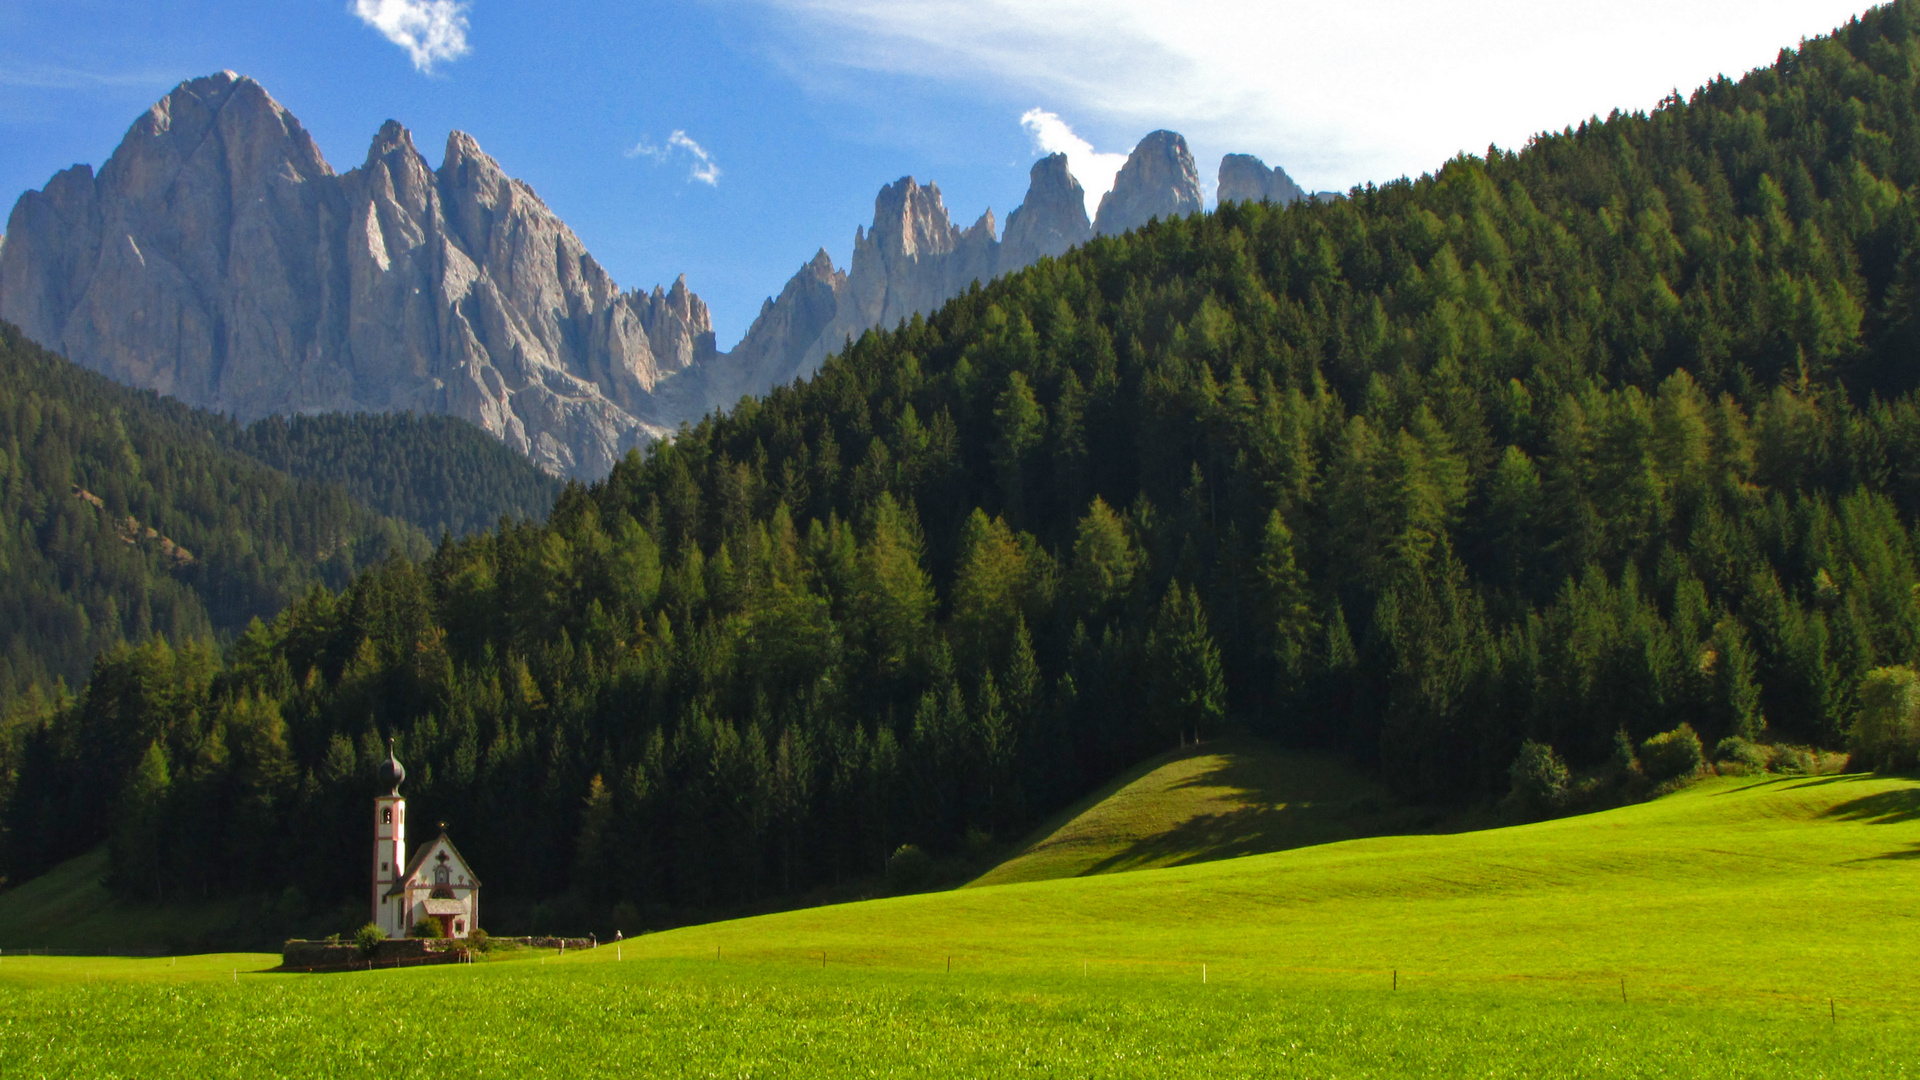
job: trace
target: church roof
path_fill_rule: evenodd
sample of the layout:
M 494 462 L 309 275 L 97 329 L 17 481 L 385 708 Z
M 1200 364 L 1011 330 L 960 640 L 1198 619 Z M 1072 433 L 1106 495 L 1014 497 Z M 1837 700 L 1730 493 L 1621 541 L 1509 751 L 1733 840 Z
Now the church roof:
M 397 896 L 404 894 L 406 884 L 422 866 L 431 852 L 438 846 L 444 844 L 446 849 L 465 871 L 468 884 L 460 887 L 477 889 L 482 884 L 477 876 L 443 830 L 436 840 L 420 847 L 386 895 Z

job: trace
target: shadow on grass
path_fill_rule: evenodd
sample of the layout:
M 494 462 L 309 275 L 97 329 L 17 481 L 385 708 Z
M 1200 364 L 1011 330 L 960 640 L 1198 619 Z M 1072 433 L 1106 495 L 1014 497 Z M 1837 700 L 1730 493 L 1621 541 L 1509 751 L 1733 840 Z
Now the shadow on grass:
M 1885 778 L 1873 773 L 1851 773 L 1832 775 L 1811 776 L 1797 773 L 1757 775 L 1749 782 L 1712 793 L 1714 798 L 1743 794 L 1770 787 L 1797 789 L 1819 787 L 1843 783 L 1858 783 Z
M 1885 778 L 1870 772 L 1860 773 L 1846 773 L 1828 776 L 1807 777 L 1803 776 L 1790 776 L 1785 778 L 1796 782 L 1790 785 L 1796 789 L 1801 788 L 1821 787 L 1842 783 L 1857 783 Z
M 1920 820 L 1920 785 L 1888 790 L 1839 803 L 1825 811 L 1823 816 L 1851 821 L 1862 821 L 1874 824 L 1892 824 Z M 1920 857 L 1915 852 L 1885 857 Z
M 1906 860 L 1920 859 L 1920 842 L 1916 842 L 1909 845 L 1908 849 L 1887 852 L 1873 857 L 1867 860 L 1855 860 L 1859 861 Z
M 1218 813 L 1198 814 L 1165 831 L 1140 840 L 1084 870 L 1082 875 L 1096 875 L 1148 864 L 1187 865 L 1379 835 L 1432 829 L 1441 817 L 1430 809 L 1398 806 L 1377 790 L 1354 797 L 1352 783 L 1313 759 L 1303 758 L 1276 768 L 1272 760 L 1257 760 L 1229 752 L 1220 764 L 1178 782 L 1173 788 L 1225 788 L 1246 805 Z M 1215 752 L 1211 747 L 1200 747 L 1198 753 Z

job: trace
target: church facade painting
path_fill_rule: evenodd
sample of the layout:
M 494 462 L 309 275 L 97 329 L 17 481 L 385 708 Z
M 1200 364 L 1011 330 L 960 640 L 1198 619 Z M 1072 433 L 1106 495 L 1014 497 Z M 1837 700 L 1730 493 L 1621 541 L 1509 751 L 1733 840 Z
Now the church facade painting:
M 406 835 L 406 800 L 398 792 L 406 773 L 390 749 L 389 758 L 379 767 L 379 782 L 388 792 L 374 798 L 374 843 L 372 886 L 373 922 L 393 938 L 408 936 L 416 925 L 428 921 L 438 923 L 443 937 L 465 939 L 478 927 L 478 894 L 481 882 L 448 837 L 443 824 L 436 838 L 408 855 Z

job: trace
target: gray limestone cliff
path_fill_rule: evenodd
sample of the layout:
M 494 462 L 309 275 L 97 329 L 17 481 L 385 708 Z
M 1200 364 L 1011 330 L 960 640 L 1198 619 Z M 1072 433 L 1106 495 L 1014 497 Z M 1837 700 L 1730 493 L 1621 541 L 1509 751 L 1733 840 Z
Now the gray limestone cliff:
M 1183 136 L 1162 129 L 1149 134 L 1134 149 L 1116 176 L 1113 189 L 1101 198 L 1093 229 L 1096 235 L 1112 235 L 1140 227 L 1151 220 L 1191 215 L 1204 209 L 1196 166 Z
M 1056 256 L 1091 237 L 1082 185 L 1068 171 L 1064 154 L 1037 161 L 1030 173 L 1030 187 L 1020 207 L 1009 215 L 1005 239 L 996 238 L 991 210 L 965 230 L 953 225 L 937 186 L 903 178 L 878 193 L 872 227 L 856 229 L 851 269 L 839 272 L 823 250 L 794 276 L 777 299 L 769 299 L 740 344 L 721 363 L 709 364 L 666 392 L 692 414 L 730 406 L 741 397 L 812 374 L 827 356 L 873 327 L 890 328 L 915 314 L 928 314 L 975 283 L 1016 271 L 1046 256 Z
M 622 292 L 529 186 L 511 178 L 464 133 L 451 134 L 440 169 L 432 169 L 397 123 L 384 125 L 359 168 L 336 176 L 300 123 L 253 81 L 228 72 L 182 84 L 140 118 L 99 173 L 76 165 L 15 204 L 0 253 L 0 314 L 36 340 L 120 381 L 249 419 L 276 412 L 416 410 L 461 415 L 558 473 L 590 479 L 603 475 L 626 449 L 658 437 L 678 418 L 655 414 L 655 385 L 716 353 L 706 306 L 679 282 L 670 291 Z
M 1002 267 L 1009 270 L 1029 265 L 1043 257 L 1055 257 L 1091 239 L 1092 231 L 1085 207 L 1085 190 L 1068 169 L 1066 154 L 1055 153 L 1036 162 L 1030 171 L 1030 186 L 1023 203 L 1008 216 L 1001 252 Z
M 1267 201 L 1277 205 L 1284 205 L 1312 197 L 1279 167 L 1268 168 L 1260 158 L 1243 154 L 1228 154 L 1223 157 L 1218 170 L 1217 203 Z

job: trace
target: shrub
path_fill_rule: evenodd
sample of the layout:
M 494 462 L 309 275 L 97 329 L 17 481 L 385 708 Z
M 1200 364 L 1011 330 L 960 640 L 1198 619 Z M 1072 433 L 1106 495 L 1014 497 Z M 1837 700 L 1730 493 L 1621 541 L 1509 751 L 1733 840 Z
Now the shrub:
M 440 939 L 445 937 L 445 931 L 438 919 L 426 918 L 417 922 L 411 929 L 408 936 L 412 938 L 431 939 Z
M 1862 766 L 1884 771 L 1896 771 L 1914 766 L 1920 747 L 1920 675 L 1910 666 L 1878 667 L 1868 674 L 1858 689 L 1859 711 L 1847 731 L 1849 747 Z
M 368 923 L 355 932 L 354 941 L 363 957 L 372 957 L 379 944 L 387 938 L 386 932 L 375 923 Z
M 1698 772 L 1705 761 L 1704 749 L 1696 731 L 1686 722 L 1672 730 L 1644 740 L 1639 749 L 1639 755 L 1643 768 L 1650 779 L 1659 782 L 1690 776 Z
M 476 926 L 471 929 L 466 940 L 467 946 L 472 952 L 485 954 L 491 951 L 491 942 L 488 933 L 483 929 Z
M 1723 739 L 1715 746 L 1713 758 L 1719 772 L 1728 775 L 1748 775 L 1767 771 L 1773 764 L 1773 754 L 1770 749 L 1736 736 Z
M 1632 740 L 1623 727 L 1616 730 L 1613 740 L 1613 748 L 1608 767 L 1622 779 L 1638 777 L 1641 773 L 1641 766 L 1636 756 Z
M 922 887 L 931 875 L 934 861 L 922 849 L 912 844 L 905 844 L 898 848 L 888 860 L 886 868 L 886 877 L 889 887 L 897 892 L 908 892 Z
M 1804 746 L 1777 745 L 1772 748 L 1771 770 L 1778 773 L 1815 776 L 1820 775 L 1832 775 L 1846 771 L 1851 760 L 1847 754 L 1824 751 Z
M 1510 767 L 1511 791 L 1509 798 L 1525 812 L 1535 814 L 1551 813 L 1564 803 L 1570 779 L 1568 768 L 1551 746 L 1529 740 L 1524 743 Z

